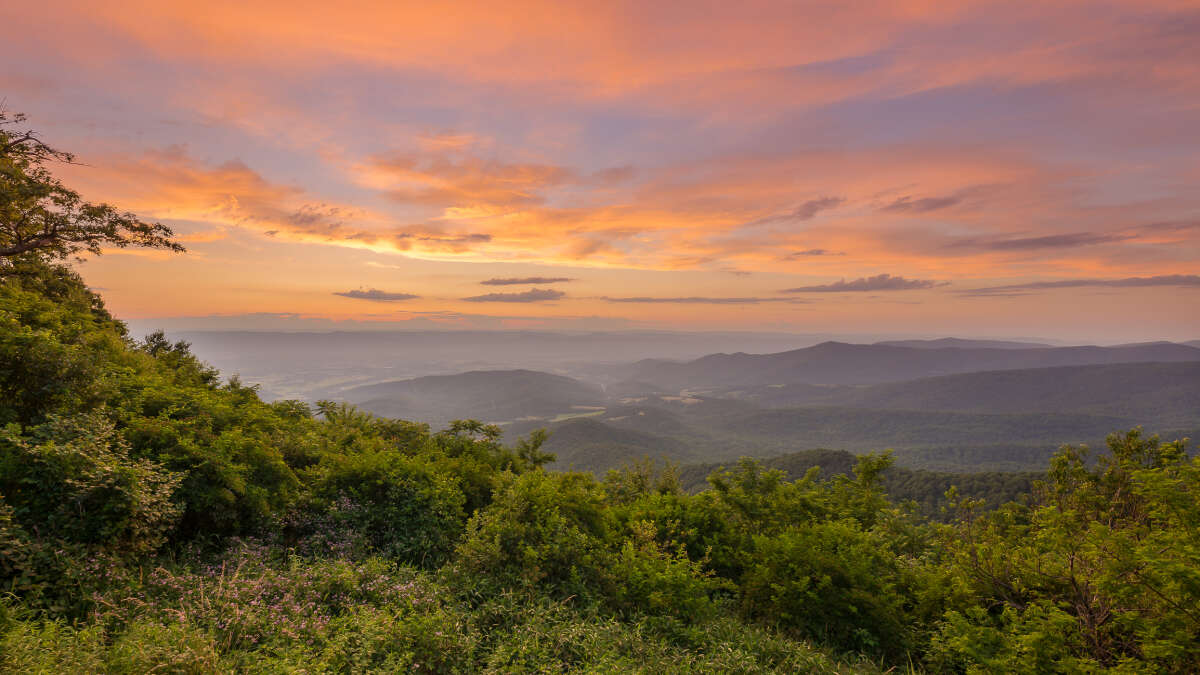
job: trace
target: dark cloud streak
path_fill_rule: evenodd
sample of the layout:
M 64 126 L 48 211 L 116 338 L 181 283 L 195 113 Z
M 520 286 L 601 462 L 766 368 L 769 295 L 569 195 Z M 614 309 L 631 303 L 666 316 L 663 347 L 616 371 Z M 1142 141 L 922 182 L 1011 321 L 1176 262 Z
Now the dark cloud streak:
M 807 201 L 791 211 L 765 217 L 745 224 L 748 227 L 766 225 L 779 222 L 796 221 L 805 221 L 810 220 L 823 211 L 834 208 L 844 203 L 846 199 L 839 197 L 823 197 Z
M 994 296 L 1010 296 L 1027 295 L 1031 292 L 1069 288 L 1135 288 L 1160 287 L 1200 288 L 1200 275 L 1161 275 L 1149 277 L 1135 277 L 1116 279 L 1080 279 L 1038 282 L 971 289 L 960 291 L 962 295 L 987 297 Z
M 334 295 L 350 298 L 379 302 L 395 302 L 419 298 L 421 296 L 413 294 L 389 292 L 373 288 L 366 290 L 353 290 L 342 292 L 333 292 Z
M 792 252 L 784 256 L 783 259 L 788 260 L 799 259 L 808 257 L 827 256 L 841 256 L 846 254 L 843 252 L 836 252 L 820 248 L 816 248 Z
M 518 278 L 494 278 L 478 282 L 482 285 L 500 286 L 509 285 L 553 284 L 574 281 L 574 278 L 560 277 L 522 277 Z
M 968 239 L 951 244 L 950 248 L 970 248 L 995 251 L 1017 251 L 1053 248 L 1067 248 L 1117 242 L 1132 239 L 1133 235 L 1091 233 L 1082 232 L 1076 233 L 1012 239 L 994 240 Z
M 551 289 L 531 289 L 525 292 L 515 293 L 495 293 L 462 298 L 463 301 L 474 302 L 494 302 L 527 303 L 556 300 L 566 296 L 563 292 Z
M 849 282 L 843 280 L 828 284 L 808 286 L 785 289 L 780 292 L 789 293 L 857 292 L 893 291 L 927 289 L 946 284 L 931 280 L 915 279 L 907 279 L 901 276 L 893 276 L 889 274 L 881 274 L 876 276 L 860 278 Z
M 881 208 L 882 211 L 894 213 L 926 213 L 950 207 L 958 204 L 961 200 L 957 197 L 928 198 L 912 199 L 910 195 L 896 199 L 891 203 Z
M 806 302 L 793 298 L 761 297 L 705 297 L 699 296 L 677 297 L 606 297 L 599 298 L 608 302 L 621 303 L 670 304 L 716 304 L 720 305 L 753 304 L 772 302 L 802 303 Z

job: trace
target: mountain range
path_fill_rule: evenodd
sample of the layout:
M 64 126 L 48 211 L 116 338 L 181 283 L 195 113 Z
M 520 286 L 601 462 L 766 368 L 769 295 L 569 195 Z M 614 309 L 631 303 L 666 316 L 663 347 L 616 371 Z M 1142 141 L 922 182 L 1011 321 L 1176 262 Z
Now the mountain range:
M 684 362 L 647 359 L 628 366 L 624 372 L 630 377 L 672 388 L 719 387 L 800 383 L 857 385 L 907 380 L 925 377 L 979 371 L 1140 362 L 1177 362 L 1200 361 L 1200 348 L 1170 343 L 1106 347 L 1095 346 L 1008 348 L 984 347 L 917 347 L 882 344 L 865 345 L 836 342 L 825 342 L 811 347 L 770 354 L 715 354 Z
M 1051 453 L 1063 443 L 1102 443 L 1107 433 L 1139 425 L 1171 436 L 1200 436 L 1200 349 L 1180 344 L 1153 343 L 1107 347 L 1049 347 L 1036 343 L 945 339 L 864 345 L 828 342 L 807 348 L 767 354 L 713 354 L 689 361 L 643 360 L 635 363 L 581 371 L 578 378 L 526 369 L 479 371 L 396 380 L 345 389 L 340 397 L 371 412 L 443 426 L 452 420 L 470 418 L 501 424 L 511 439 L 545 426 L 552 434 L 545 448 L 558 456 L 557 467 L 602 472 L 645 456 L 686 463 L 724 462 L 742 455 L 772 457 L 813 448 L 830 448 L 858 453 L 894 447 L 900 465 L 941 471 L 1022 470 L 1043 466 Z

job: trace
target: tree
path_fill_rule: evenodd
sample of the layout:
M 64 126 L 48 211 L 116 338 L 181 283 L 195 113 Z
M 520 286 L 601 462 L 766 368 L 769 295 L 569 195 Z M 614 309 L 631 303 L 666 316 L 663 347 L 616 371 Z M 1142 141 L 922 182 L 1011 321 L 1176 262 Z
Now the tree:
M 109 204 L 88 202 L 53 176 L 46 165 L 53 162 L 74 163 L 74 155 L 48 146 L 31 130 L 19 130 L 26 116 L 0 111 L 0 275 L 11 272 L 17 259 L 31 257 L 48 261 L 64 259 L 83 251 L 99 254 L 104 245 L 120 247 L 139 246 L 182 252 L 184 248 L 173 240 L 174 232 L 163 224 L 144 222 L 131 213 L 121 211 Z

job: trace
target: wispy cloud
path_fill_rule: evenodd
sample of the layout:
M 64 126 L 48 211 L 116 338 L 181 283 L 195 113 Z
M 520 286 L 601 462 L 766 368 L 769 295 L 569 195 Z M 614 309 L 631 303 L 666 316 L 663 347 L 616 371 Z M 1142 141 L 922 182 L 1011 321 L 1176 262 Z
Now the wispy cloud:
M 1104 233 L 1094 233 L 1080 232 L 1074 233 L 1021 238 L 995 239 L 969 239 L 955 242 L 949 246 L 953 248 L 968 248 L 997 251 L 1069 248 L 1125 241 L 1135 238 L 1135 235 Z
M 698 296 L 676 297 L 648 297 L 644 296 L 632 297 L 606 297 L 600 298 L 606 301 L 617 303 L 638 303 L 653 304 L 657 303 L 670 304 L 706 304 L 725 305 L 754 304 L 775 302 L 798 303 L 806 303 L 804 301 L 793 298 L 763 297 L 708 297 Z
M 560 283 L 573 281 L 573 278 L 563 277 L 516 277 L 512 278 L 493 278 L 479 282 L 483 285 L 499 286 L 514 285 L 525 285 L 548 284 Z
M 576 172 L 567 167 L 544 164 L 509 163 L 468 156 L 431 154 L 378 156 L 359 168 L 361 180 L 368 185 L 383 190 L 388 197 L 399 203 L 444 207 L 468 205 L 487 205 L 495 209 L 512 209 L 540 204 L 545 200 L 545 191 L 554 187 L 581 180 Z
M 906 196 L 897 199 L 885 206 L 880 210 L 892 213 L 926 213 L 950 207 L 959 203 L 961 199 L 957 197 L 925 198 L 914 199 L 910 196 Z
M 380 302 L 395 302 L 416 299 L 421 296 L 415 294 L 390 292 L 373 288 L 365 290 L 353 290 L 342 292 L 333 292 L 334 295 L 350 298 Z
M 472 302 L 493 302 L 526 303 L 556 300 L 565 296 L 564 292 L 551 289 L 531 289 L 525 292 L 513 293 L 495 293 L 463 298 L 462 300 Z
M 814 248 L 791 252 L 784 256 L 784 259 L 797 259 L 822 256 L 837 256 L 846 255 L 842 252 L 836 252 L 821 248 Z
M 784 289 L 784 293 L 855 292 L 895 291 L 925 289 L 936 287 L 947 283 L 921 279 L 907 279 L 901 276 L 893 276 L 889 274 L 881 274 L 876 276 L 861 278 L 848 282 L 844 280 L 827 284 L 807 286 Z
M 809 200 L 790 210 L 763 218 L 747 223 L 746 227 L 758 226 L 780 222 L 795 221 L 805 221 L 810 220 L 823 211 L 831 209 L 845 203 L 845 199 L 840 197 L 823 197 Z
M 1160 275 L 1149 277 L 1135 277 L 1115 279 L 1076 279 L 1053 281 L 1035 282 L 960 290 L 960 294 L 974 296 L 997 296 L 1024 295 L 1032 292 L 1058 289 L 1095 287 L 1100 288 L 1134 288 L 1159 287 L 1200 288 L 1200 275 Z

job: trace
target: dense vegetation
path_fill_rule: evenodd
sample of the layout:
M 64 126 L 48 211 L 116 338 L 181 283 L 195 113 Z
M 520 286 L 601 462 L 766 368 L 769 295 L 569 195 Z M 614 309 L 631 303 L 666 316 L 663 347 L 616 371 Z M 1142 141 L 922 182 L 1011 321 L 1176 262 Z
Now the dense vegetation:
M 937 520 L 949 519 L 955 515 L 948 508 L 959 498 L 978 499 L 983 507 L 991 509 L 1013 501 L 1023 501 L 1033 492 L 1034 483 L 1043 475 L 1030 472 L 991 472 L 951 473 L 909 469 L 892 464 L 879 474 L 879 484 L 891 501 L 904 506 L 926 518 Z M 859 458 L 846 451 L 816 449 L 797 452 L 761 459 L 761 467 L 768 469 L 778 469 L 790 476 L 802 476 L 816 468 L 817 477 L 828 480 L 840 475 L 852 476 Z M 694 493 L 707 489 L 709 476 L 725 467 L 720 464 L 684 464 L 675 469 L 684 491 Z M 952 498 L 947 497 L 947 492 L 954 487 Z
M 1188 672 L 1200 668 L 1200 465 L 1180 443 L 1161 443 L 1136 431 L 1111 437 L 1109 453 L 1091 463 L 1082 448 L 1065 447 L 1027 501 L 988 511 L 951 493 L 954 522 L 938 525 L 892 504 L 884 486 L 903 492 L 885 456 L 859 457 L 852 476 L 810 473 L 794 478 L 750 460 L 708 476 L 709 489 L 690 495 L 676 473 L 635 465 L 604 477 L 544 471 L 540 435 L 504 448 L 496 428 L 464 421 L 436 434 L 423 425 L 378 418 L 338 404 L 263 403 L 252 388 L 221 379 L 180 345 L 157 335 L 134 342 L 72 272 L 27 261 L 0 286 L 0 577 L 9 596 L 0 610 L 0 670 L 221 671 L 230 669 L 325 670 L 536 670 L 540 669 L 853 670 L 895 665 L 933 671 L 1136 669 Z
M 0 274 L 0 672 L 472 672 L 476 671 L 827 672 L 900 668 L 934 672 L 1196 672 L 1200 667 L 1200 462 L 1179 442 L 1164 443 L 1137 430 L 1109 437 L 1108 453 L 1093 460 L 1082 447 L 1063 447 L 1027 499 L 992 509 L 948 490 L 949 523 L 934 523 L 887 499 L 889 456 L 860 456 L 851 473 L 821 476 L 818 467 L 793 477 L 749 459 L 710 474 L 706 491 L 684 491 L 678 473 L 639 463 L 597 479 L 590 474 L 548 471 L 541 432 L 504 446 L 497 427 L 464 420 L 435 433 L 425 425 L 376 417 L 338 403 L 262 402 L 253 387 L 222 378 L 181 344 L 157 334 L 136 341 L 73 272 L 54 263 L 70 246 L 11 255 Z

